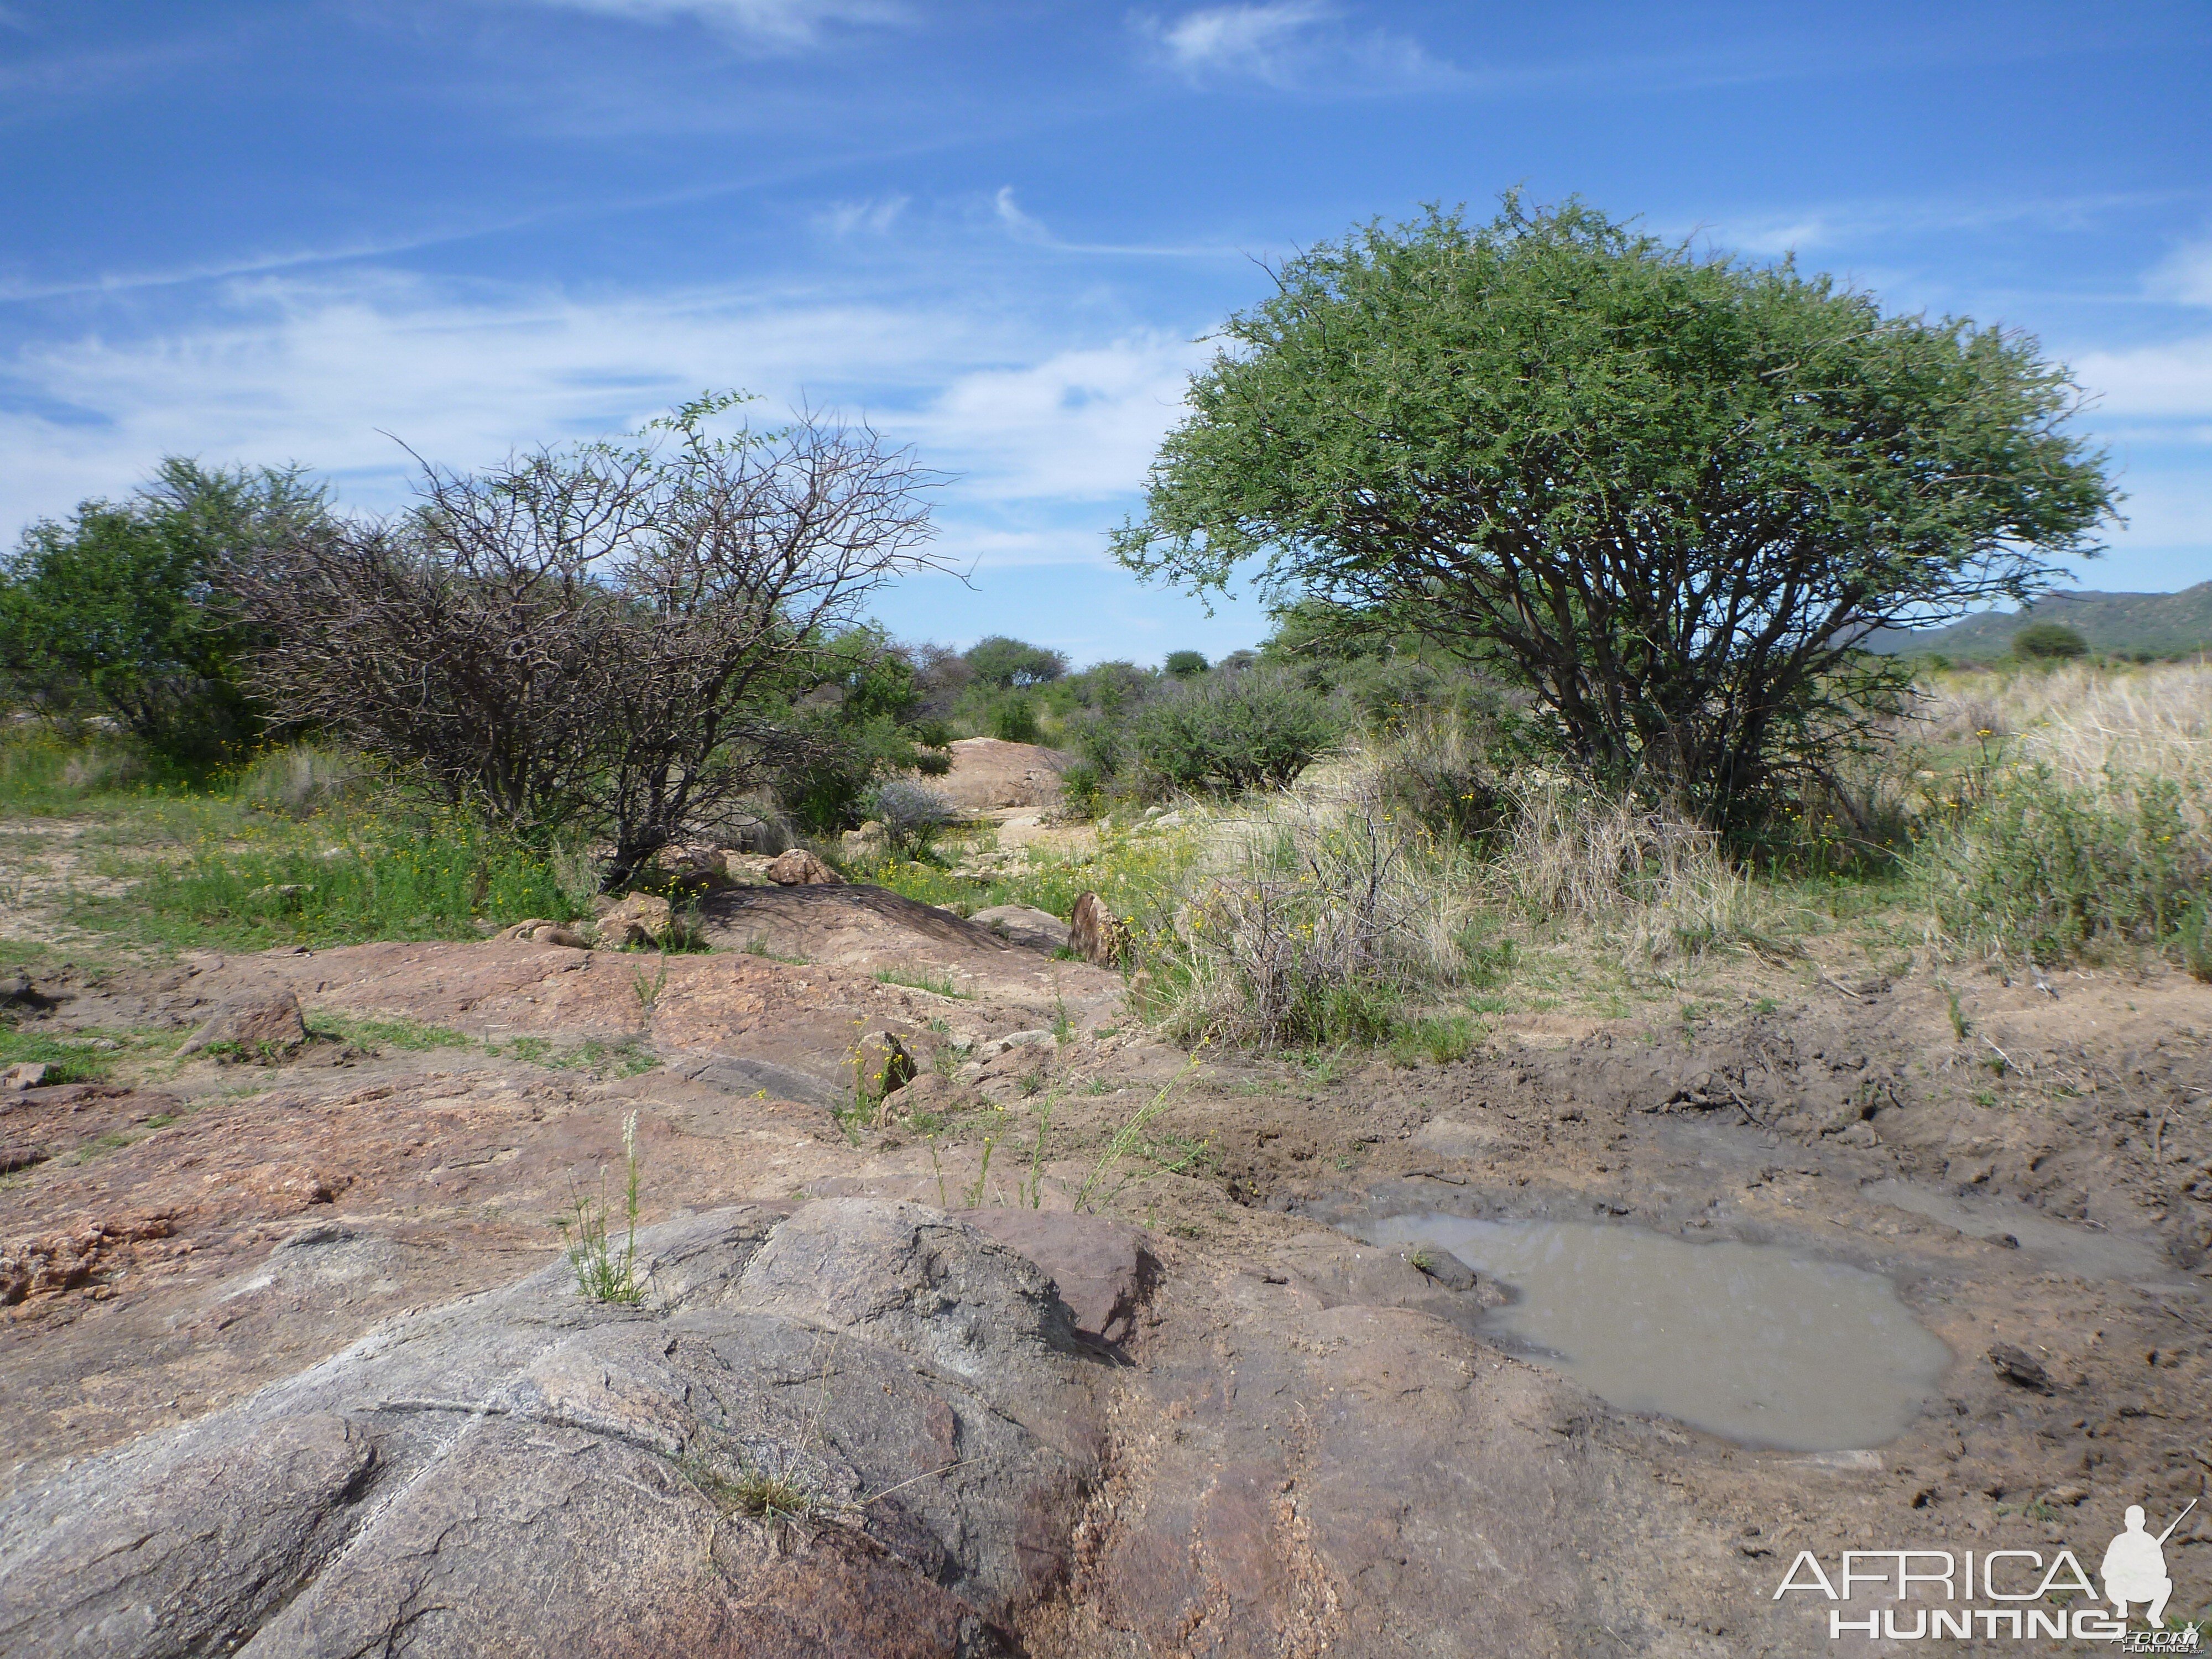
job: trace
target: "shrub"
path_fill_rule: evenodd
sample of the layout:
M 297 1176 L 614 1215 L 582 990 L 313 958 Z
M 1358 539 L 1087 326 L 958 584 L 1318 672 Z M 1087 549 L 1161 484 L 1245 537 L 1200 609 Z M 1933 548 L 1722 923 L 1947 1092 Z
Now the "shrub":
M 1207 672 L 1210 665 L 1203 654 L 1194 650 L 1178 650 L 1167 653 L 1163 664 L 1164 672 L 1170 677 L 1178 679 L 1187 679 Z
M 1146 706 L 1130 724 L 1127 736 L 1133 757 L 1151 773 L 1176 788 L 1241 790 L 1288 784 L 1339 734 L 1325 700 L 1282 672 L 1254 669 L 1230 678 L 1212 678 L 1193 681 Z
M 1150 964 L 1165 974 L 1154 1011 L 1181 1037 L 1292 1045 L 1380 1042 L 1399 1031 L 1407 1000 L 1454 976 L 1459 951 L 1449 933 L 1449 905 L 1437 868 L 1379 800 L 1362 791 L 1338 802 L 1279 801 L 1274 819 L 1228 842 L 1188 884 L 1171 923 L 1145 938 Z
M 1949 935 L 1994 952 L 2045 963 L 2065 960 L 2101 944 L 2133 944 L 2189 951 L 2191 909 L 2212 890 L 2212 839 L 2205 832 L 2209 802 L 2197 781 L 2111 771 L 2100 787 L 2069 784 L 2047 763 L 2035 762 L 2002 770 L 1960 817 L 1926 836 L 1910 860 L 1915 886 Z
M 1000 699 L 991 710 L 990 734 L 1003 741 L 1033 744 L 1042 743 L 1042 734 L 1033 703 L 1025 696 L 1013 696 Z
M 894 778 L 878 786 L 866 799 L 869 816 L 882 824 L 890 850 L 909 860 L 924 858 L 933 840 L 945 828 L 959 821 L 961 814 L 942 793 L 911 780 Z
M 2031 623 L 2014 635 L 2011 647 L 2015 655 L 2027 660 L 2057 661 L 2081 658 L 2088 654 L 2089 645 L 2081 634 L 2070 627 L 2051 621 Z
M 154 481 L 127 502 L 84 501 L 69 523 L 34 522 L 0 575 L 0 678 L 13 682 L 9 690 L 56 713 L 99 712 L 130 733 L 153 755 L 203 767 L 235 754 L 259 729 L 261 716 L 240 684 L 239 665 L 261 637 L 228 592 L 227 576 L 255 563 L 275 541 L 312 532 L 325 522 L 325 492 L 303 482 L 301 468 L 225 471 L 172 456 L 162 462 Z
M 1104 799 L 1108 775 L 1094 762 L 1079 759 L 1064 768 L 1060 775 L 1061 800 L 1065 809 L 1086 817 L 1097 815 Z
M 464 805 L 524 832 L 604 835 L 614 843 L 605 879 L 618 887 L 692 826 L 719 822 L 763 782 L 816 759 L 843 733 L 808 720 L 817 692 L 871 722 L 883 650 L 849 624 L 869 594 L 891 576 L 928 568 L 927 473 L 873 434 L 803 419 L 782 431 L 713 437 L 705 424 L 738 400 L 711 397 L 685 405 L 624 445 L 600 443 L 523 455 L 475 476 L 424 469 L 416 509 L 384 521 L 326 521 L 287 540 L 233 584 L 273 643 L 256 659 L 255 684 L 288 719 L 329 730 Z M 912 670 L 881 686 L 885 697 L 913 699 Z
M 258 755 L 237 776 L 234 798 L 247 809 L 299 819 L 364 799 L 374 782 L 372 769 L 356 757 L 302 742 Z

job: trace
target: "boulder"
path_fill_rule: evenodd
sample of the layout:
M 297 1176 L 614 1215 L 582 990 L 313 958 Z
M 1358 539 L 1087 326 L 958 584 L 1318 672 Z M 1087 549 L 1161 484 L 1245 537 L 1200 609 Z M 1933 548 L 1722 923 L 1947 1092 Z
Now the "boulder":
M 41 1062 L 21 1062 L 8 1067 L 4 1073 L 0 1073 L 0 1087 L 13 1091 L 21 1091 L 39 1086 L 44 1083 L 50 1069 L 47 1064 Z
M 669 900 L 650 894 L 632 892 L 599 918 L 592 939 L 595 949 L 614 951 L 635 948 L 661 949 L 670 944 L 675 921 Z
M 1127 956 L 1132 940 L 1127 923 L 1111 914 L 1096 892 L 1086 892 L 1079 896 L 1073 911 L 1066 942 L 1068 948 L 1086 961 L 1099 966 L 1121 966 Z
M 662 848 L 652 860 L 653 867 L 663 872 L 671 886 L 691 895 L 718 890 L 738 884 L 727 867 L 727 854 L 720 848 L 702 844 L 672 844 Z
M 842 884 L 842 878 L 816 854 L 804 848 L 793 848 L 781 854 L 768 866 L 766 872 L 771 882 L 785 886 Z
M 588 949 L 591 940 L 568 924 L 544 919 L 530 919 L 502 930 L 497 938 L 573 949 Z
M 247 1059 L 276 1060 L 289 1057 L 308 1041 L 297 996 L 289 990 L 246 992 L 226 1000 L 175 1052 L 179 1058 L 218 1048 Z
M 959 1212 L 959 1218 L 1036 1264 L 1050 1276 L 1078 1330 L 1118 1344 L 1133 1334 L 1134 1317 L 1159 1276 L 1159 1264 L 1146 1246 L 1139 1228 L 1090 1215 L 1020 1208 L 995 1207 Z
M 1009 903 L 978 911 L 970 918 L 1017 945 L 1049 955 L 1069 944 L 1068 925 L 1049 913 L 1031 906 Z
M 23 1659 L 95 1653 L 118 1659 L 240 1651 L 281 1659 L 404 1651 L 422 1659 L 670 1654 L 977 1656 L 1018 1651 L 1017 1629 L 1068 1579 L 1082 1503 L 1098 1474 L 1107 1367 L 1084 1346 L 1042 1270 L 972 1228 L 920 1206 L 840 1199 L 780 1213 L 743 1206 L 670 1222 L 638 1236 L 653 1291 L 639 1308 L 586 1302 L 564 1260 L 508 1288 L 388 1322 L 340 1354 L 216 1413 L 60 1469 L 0 1507 L 0 1650 Z
M 1988 1358 L 1997 1375 L 2007 1382 L 2038 1393 L 2055 1392 L 2055 1385 L 2045 1367 L 2026 1351 L 2014 1345 L 2000 1343 L 1988 1350 Z
M 912 1080 L 919 1069 L 896 1033 L 878 1030 L 862 1037 L 854 1048 L 851 1075 L 858 1097 L 879 1102 Z

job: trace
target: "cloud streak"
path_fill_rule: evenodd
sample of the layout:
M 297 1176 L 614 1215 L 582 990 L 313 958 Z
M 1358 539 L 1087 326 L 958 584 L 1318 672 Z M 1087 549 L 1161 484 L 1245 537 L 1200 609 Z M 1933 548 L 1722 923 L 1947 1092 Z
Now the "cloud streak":
M 1450 65 L 1436 59 L 1412 39 L 1384 31 L 1355 32 L 1343 26 L 1339 10 L 1323 0 L 1255 0 L 1194 9 L 1170 21 L 1143 15 L 1135 21 L 1164 68 L 1193 85 L 1243 79 L 1282 90 L 1358 91 L 1404 90 L 1458 83 L 1464 78 Z
M 0 496 L 11 512 L 0 533 L 9 542 L 28 518 L 64 512 L 82 496 L 124 491 L 167 453 L 255 461 L 301 460 L 335 477 L 350 505 L 385 509 L 405 499 L 410 462 L 390 436 L 446 465 L 479 465 L 519 447 L 623 429 L 703 388 L 737 386 L 761 394 L 755 417 L 770 423 L 799 404 L 871 423 L 958 478 L 939 506 L 949 552 L 994 563 L 1095 562 L 1105 528 L 1139 487 L 1160 437 L 1179 416 L 1185 379 L 1206 352 L 1176 335 L 1136 330 L 1075 345 L 1026 326 L 996 307 L 842 300 L 813 293 L 707 289 L 580 299 L 554 288 L 465 294 L 416 276 L 374 270 L 315 279 L 272 277 L 228 284 L 220 313 L 188 329 L 126 339 L 100 333 L 29 344 L 0 368 Z
M 842 26 L 882 26 L 905 21 L 906 9 L 887 0 L 529 0 L 530 3 L 650 24 L 690 21 L 755 44 L 787 50 L 816 46 L 831 29 Z

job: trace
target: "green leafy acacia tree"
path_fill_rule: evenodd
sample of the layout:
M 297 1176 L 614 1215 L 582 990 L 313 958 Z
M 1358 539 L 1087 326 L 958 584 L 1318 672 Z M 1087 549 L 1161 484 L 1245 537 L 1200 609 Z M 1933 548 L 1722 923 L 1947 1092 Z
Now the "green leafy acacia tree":
M 1782 265 L 1751 267 L 1641 235 L 1578 204 L 1530 213 L 1511 195 L 1496 220 L 1478 228 L 1440 210 L 1394 230 L 1375 226 L 1289 262 L 1271 299 L 1225 324 L 1226 346 L 1190 387 L 1191 416 L 1167 440 L 1150 476 L 1146 519 L 1117 532 L 1117 556 L 1139 574 L 1214 590 L 1255 556 L 1274 587 L 1353 605 L 1458 650 L 1501 658 L 1525 678 L 1571 759 L 1606 784 L 1672 798 L 1723 824 L 1755 819 L 1793 773 L 1819 772 L 1899 687 L 1901 669 L 1865 659 L 1855 643 L 1875 625 L 1945 619 L 1997 597 L 2025 598 L 2049 585 L 2057 555 L 2085 554 L 2115 501 L 2098 455 L 2066 429 L 2077 388 L 2029 339 L 1966 322 L 1884 315 L 1872 298 Z
M 156 751 L 185 762 L 206 762 L 234 751 L 258 733 L 259 714 L 242 684 L 241 663 L 260 636 L 228 592 L 228 576 L 273 545 L 322 520 L 326 495 L 295 467 L 227 470 L 170 457 L 147 487 L 125 503 L 88 500 L 68 521 L 42 520 L 29 526 L 0 584 L 0 654 L 17 693 L 55 712 L 98 712 L 107 715 Z

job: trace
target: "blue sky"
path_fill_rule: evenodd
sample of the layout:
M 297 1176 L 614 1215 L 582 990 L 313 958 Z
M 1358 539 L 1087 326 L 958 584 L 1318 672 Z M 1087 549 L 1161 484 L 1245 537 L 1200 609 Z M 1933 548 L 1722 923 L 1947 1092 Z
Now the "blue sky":
M 1300 0 L 1198 6 L 818 0 L 0 0 L 0 538 L 88 495 L 125 492 L 164 453 L 311 464 L 363 509 L 404 499 L 407 444 L 464 467 L 525 444 L 622 428 L 710 386 L 869 419 L 957 478 L 938 502 L 943 550 L 974 576 L 908 583 L 879 608 L 902 635 L 961 642 L 1006 630 L 1091 659 L 1252 644 L 1266 623 L 1249 601 L 1218 611 L 1135 583 L 1103 556 L 1212 326 L 1267 290 L 1266 263 L 1370 217 L 1405 218 L 1427 200 L 1487 207 L 1513 185 L 1545 201 L 1574 193 L 1657 230 L 1848 276 L 1899 309 L 1967 313 L 2033 331 L 2099 398 L 2086 422 L 2114 453 L 2131 519 L 2085 586 L 2171 589 L 2212 577 L 2212 21 L 2202 0 L 2169 5 L 1374 4 Z

